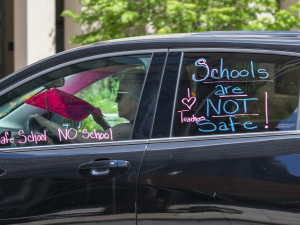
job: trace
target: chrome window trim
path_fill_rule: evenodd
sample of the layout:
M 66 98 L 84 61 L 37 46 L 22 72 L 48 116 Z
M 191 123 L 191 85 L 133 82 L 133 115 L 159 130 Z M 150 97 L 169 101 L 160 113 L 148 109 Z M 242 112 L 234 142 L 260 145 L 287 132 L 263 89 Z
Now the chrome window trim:
M 271 132 L 243 133 L 233 134 L 215 135 L 195 136 L 177 137 L 163 138 L 151 139 L 149 140 L 149 144 L 158 143 L 179 142 L 192 141 L 210 140 L 229 139 L 243 138 L 264 137 L 276 136 L 289 135 L 296 135 L 300 134 L 300 130 L 295 130 L 291 131 L 279 131 Z
M 17 87 L 43 75 L 62 68 L 68 66 L 83 62 L 97 59 L 110 57 L 117 56 L 133 55 L 138 54 L 144 54 L 158 52 L 168 52 L 168 49 L 149 49 L 145 50 L 125 51 L 109 53 L 101 54 L 95 56 L 91 56 L 78 59 L 74 60 L 64 63 L 58 65 L 39 72 L 7 88 L 0 92 L 0 96 L 1 96 L 12 90 Z M 48 59 L 53 61 L 53 58 Z M 31 66 L 38 65 L 36 64 L 35 64 Z
M 22 152 L 33 151 L 37 151 L 56 150 L 67 149 L 86 148 L 107 147 L 112 146 L 116 146 L 131 145 L 146 144 L 146 146 L 149 142 L 149 139 L 142 139 L 140 140 L 128 140 L 124 141 L 108 142 L 85 143 L 71 144 L 53 145 L 49 146 L 45 145 L 41 146 L 36 146 L 20 147 L 6 148 L 0 149 L 0 153 Z
M 255 49 L 233 48 L 223 48 L 219 47 L 221 48 L 181 48 L 175 49 L 177 48 L 169 49 L 169 52 L 176 52 L 180 51 L 185 52 L 209 52 L 207 51 L 214 52 L 230 52 L 249 53 L 254 53 L 273 54 L 291 56 L 295 56 L 300 57 L 300 53 L 284 51 L 270 50 Z

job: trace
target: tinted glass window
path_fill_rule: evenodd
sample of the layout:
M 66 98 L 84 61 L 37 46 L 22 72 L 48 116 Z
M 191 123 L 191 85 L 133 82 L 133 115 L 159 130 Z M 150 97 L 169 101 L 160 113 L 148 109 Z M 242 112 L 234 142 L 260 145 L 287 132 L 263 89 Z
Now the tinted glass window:
M 173 124 L 173 136 L 184 136 L 256 132 L 295 130 L 296 124 L 296 117 L 298 104 L 299 84 L 299 58 L 276 55 L 251 54 L 233 53 L 185 53 L 181 70 Z
M 12 91 L 1 97 L 2 101 L 0 107 L 0 147 L 17 147 L 37 145 L 46 145 L 72 143 L 85 143 L 105 141 L 118 141 L 131 139 L 131 135 L 147 69 L 152 55 L 148 54 L 146 55 L 138 55 L 108 58 L 91 61 L 70 66 L 50 73 L 36 79 Z

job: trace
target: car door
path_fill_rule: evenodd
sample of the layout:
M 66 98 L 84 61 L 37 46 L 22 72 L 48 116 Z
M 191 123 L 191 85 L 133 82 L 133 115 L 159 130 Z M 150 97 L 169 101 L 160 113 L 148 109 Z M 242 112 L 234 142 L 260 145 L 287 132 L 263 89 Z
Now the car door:
M 282 52 L 262 52 L 258 50 L 234 49 L 185 49 L 181 52 L 177 50 L 170 51 L 169 55 L 174 54 L 173 61 L 169 56 L 164 74 L 155 120 L 150 142 L 143 157 L 138 188 L 138 203 L 137 224 L 164 224 L 168 223 L 187 224 L 298 224 L 300 176 L 298 163 L 300 159 L 298 110 L 299 94 L 299 71 L 298 56 Z
M 122 52 L 96 56 L 91 61 L 87 58 L 59 66 L 44 72 L 40 72 L 38 76 L 33 72 L 34 79 L 22 84 L 3 94 L 1 99 L 7 103 L 1 105 L 0 126 L 0 168 L 0 224 L 88 224 L 109 223 L 136 224 L 136 199 L 138 174 L 142 156 L 147 145 L 154 115 L 154 110 L 152 106 L 156 104 L 160 82 L 167 52 L 163 50 L 135 51 L 126 54 Z M 104 113 L 104 120 L 110 124 L 106 131 L 101 121 L 96 123 L 97 117 L 83 115 L 87 108 L 96 111 L 99 104 L 101 109 L 98 115 Z M 124 99 L 128 99 L 129 94 L 136 103 L 133 119 L 129 119 L 126 106 L 120 104 Z M 38 117 L 59 128 L 56 134 L 50 131 L 51 127 L 36 131 L 42 127 L 41 122 L 37 126 Z M 140 70 L 144 71 L 140 80 L 130 80 L 133 72 L 137 74 Z M 27 121 L 28 115 L 35 116 L 35 124 Z M 84 143 L 74 142 L 78 136 L 82 136 L 81 140 L 89 140 Z M 121 125 L 125 125 L 125 131 L 113 129 Z M 55 101 L 58 94 L 61 99 L 58 105 Z M 126 82 L 127 86 L 125 91 L 120 89 Z M 126 130 L 130 126 L 130 138 Z M 29 126 L 29 132 L 25 133 Z

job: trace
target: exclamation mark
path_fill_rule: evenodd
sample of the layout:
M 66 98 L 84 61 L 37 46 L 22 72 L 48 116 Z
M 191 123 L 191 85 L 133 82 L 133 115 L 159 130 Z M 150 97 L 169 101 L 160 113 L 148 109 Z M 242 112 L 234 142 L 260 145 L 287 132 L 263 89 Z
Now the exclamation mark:
M 268 95 L 267 97 L 267 92 L 265 92 L 265 108 L 266 118 L 266 122 L 265 129 L 269 128 L 268 127 L 268 108 L 267 99 Z

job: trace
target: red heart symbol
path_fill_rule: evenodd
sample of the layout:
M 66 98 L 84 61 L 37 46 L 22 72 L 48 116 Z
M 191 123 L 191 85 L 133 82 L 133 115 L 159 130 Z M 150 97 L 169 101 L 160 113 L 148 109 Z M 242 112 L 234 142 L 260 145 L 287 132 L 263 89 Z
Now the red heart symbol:
M 190 97 L 189 99 L 187 98 L 183 98 L 182 101 L 183 105 L 184 103 L 191 111 L 191 107 L 195 104 L 196 100 L 196 98 L 194 97 Z

